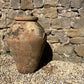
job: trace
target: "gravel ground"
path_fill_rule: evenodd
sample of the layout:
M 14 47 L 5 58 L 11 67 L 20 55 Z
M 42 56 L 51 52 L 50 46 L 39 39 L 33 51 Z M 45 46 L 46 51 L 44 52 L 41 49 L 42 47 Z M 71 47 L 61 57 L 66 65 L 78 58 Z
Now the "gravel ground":
M 0 84 L 84 84 L 84 63 L 74 63 L 70 62 L 58 61 L 52 61 L 50 62 L 45 66 L 40 69 L 34 73 L 30 74 L 31 73 L 27 74 L 22 74 L 17 71 L 16 67 L 15 62 L 12 57 L 13 56 L 7 55 L 3 54 L 5 55 L 0 55 Z

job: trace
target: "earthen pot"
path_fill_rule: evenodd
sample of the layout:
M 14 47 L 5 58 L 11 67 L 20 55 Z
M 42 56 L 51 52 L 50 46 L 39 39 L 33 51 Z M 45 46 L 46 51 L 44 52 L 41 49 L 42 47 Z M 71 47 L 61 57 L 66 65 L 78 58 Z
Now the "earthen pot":
M 37 19 L 39 18 L 32 16 L 28 17 L 15 17 L 16 23 L 8 30 L 7 39 L 6 37 L 7 43 L 14 59 L 15 60 L 18 71 L 22 73 L 27 73 L 34 72 L 37 68 L 39 64 L 43 51 L 44 47 L 45 47 L 46 39 L 46 35 L 43 28 L 42 28 L 40 24 L 37 23 Z

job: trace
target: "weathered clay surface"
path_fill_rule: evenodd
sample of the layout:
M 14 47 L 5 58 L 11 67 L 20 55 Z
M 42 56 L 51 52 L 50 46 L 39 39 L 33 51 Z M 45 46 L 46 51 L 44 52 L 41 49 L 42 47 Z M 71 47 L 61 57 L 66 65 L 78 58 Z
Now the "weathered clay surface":
M 18 67 L 19 72 L 25 73 L 32 72 L 38 67 L 38 64 L 42 55 L 42 53 L 45 43 L 46 39 L 45 37 L 45 33 L 43 29 L 40 25 L 33 21 L 31 22 L 32 21 L 25 21 L 25 18 L 26 17 L 20 18 L 22 17 L 17 17 L 14 19 L 19 20 L 17 19 L 21 20 L 16 22 L 18 23 L 16 24 L 11 28 L 10 28 L 8 33 L 8 37 L 6 38 L 7 40 L 8 45 L 13 56 L 15 61 L 16 61 L 17 69 Z M 31 20 L 33 19 L 30 17 L 28 18 L 26 18 L 26 20 L 28 19 Z M 20 21 L 23 20 L 24 20 L 24 21 Z M 36 17 L 35 19 L 37 19 Z

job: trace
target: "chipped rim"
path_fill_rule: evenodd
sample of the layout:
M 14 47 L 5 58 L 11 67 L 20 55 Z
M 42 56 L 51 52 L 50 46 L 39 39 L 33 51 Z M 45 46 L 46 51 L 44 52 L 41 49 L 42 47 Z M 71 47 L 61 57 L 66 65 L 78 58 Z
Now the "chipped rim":
M 38 19 L 38 17 L 32 16 L 27 16 L 23 17 L 15 17 L 15 20 L 18 21 L 37 21 Z

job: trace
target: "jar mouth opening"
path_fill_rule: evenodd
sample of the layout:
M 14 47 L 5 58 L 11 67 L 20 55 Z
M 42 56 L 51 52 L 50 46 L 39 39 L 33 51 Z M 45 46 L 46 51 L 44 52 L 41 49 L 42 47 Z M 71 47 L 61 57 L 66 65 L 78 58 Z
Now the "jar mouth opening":
M 32 16 L 27 16 L 23 17 L 15 17 L 15 20 L 18 21 L 37 21 L 38 19 L 38 17 Z

